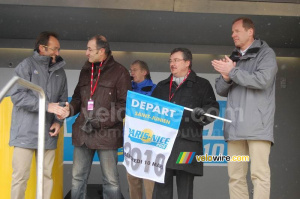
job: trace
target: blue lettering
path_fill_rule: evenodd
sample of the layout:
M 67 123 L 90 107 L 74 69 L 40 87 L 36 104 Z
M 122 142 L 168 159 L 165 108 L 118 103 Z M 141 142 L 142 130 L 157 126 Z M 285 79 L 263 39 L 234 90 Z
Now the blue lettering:
M 134 137 L 135 130 L 130 128 L 129 129 L 129 137 Z

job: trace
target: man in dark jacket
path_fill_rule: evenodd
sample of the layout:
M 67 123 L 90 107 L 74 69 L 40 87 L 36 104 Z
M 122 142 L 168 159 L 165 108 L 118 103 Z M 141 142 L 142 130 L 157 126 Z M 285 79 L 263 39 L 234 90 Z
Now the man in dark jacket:
M 131 88 L 130 76 L 128 70 L 123 66 L 114 60 L 108 43 L 105 37 L 101 35 L 97 35 L 88 41 L 86 53 L 88 60 L 82 68 L 79 78 L 79 81 L 76 87 L 70 103 L 71 116 L 80 113 L 72 127 L 72 142 L 74 146 L 74 153 L 72 177 L 72 184 L 71 195 L 72 199 L 82 199 L 86 197 L 86 189 L 88 180 L 94 155 L 96 151 L 100 160 L 100 165 L 103 177 L 103 198 L 108 199 L 113 199 L 121 198 L 121 192 L 117 167 L 118 158 L 117 149 L 123 145 L 123 125 L 122 121 L 125 116 L 125 108 L 127 93 Z
M 224 123 L 224 137 L 228 144 L 228 155 L 249 155 L 251 159 L 251 177 L 254 187 L 253 199 L 266 199 L 270 198 L 270 176 L 269 157 L 271 145 L 274 141 L 273 134 L 275 107 L 275 79 L 278 68 L 274 51 L 268 46 L 266 42 L 255 38 L 255 29 L 254 24 L 250 18 L 239 18 L 233 21 L 232 30 L 232 37 L 236 47 L 229 59 L 226 55 L 225 60 L 213 60 L 212 64 L 216 70 L 221 74 L 216 80 L 216 90 L 218 94 L 224 97 L 228 97 L 225 117 L 233 121 L 230 123 Z M 230 199 L 249 199 L 247 182 L 248 162 L 228 162 L 229 186 Z
M 216 99 L 211 85 L 207 80 L 196 75 L 196 73 L 191 69 L 192 65 L 192 56 L 191 51 L 185 48 L 176 48 L 171 52 L 170 61 L 169 59 L 171 74 L 166 80 L 159 82 L 155 90 L 153 91 L 152 96 L 164 100 L 189 108 L 194 109 L 193 113 L 189 111 L 184 111 L 178 134 L 176 139 L 169 159 L 168 160 L 165 175 L 165 183 L 155 183 L 153 194 L 153 198 L 158 199 L 173 199 L 173 176 L 176 176 L 178 198 L 193 199 L 193 186 L 194 176 L 203 176 L 203 163 L 198 163 L 194 158 L 191 164 L 175 164 L 181 152 L 196 152 L 196 155 L 203 155 L 203 147 L 202 134 L 203 126 L 213 121 L 214 120 L 203 115 L 207 113 L 214 115 L 218 115 L 219 109 L 219 105 Z
M 39 34 L 35 46 L 33 56 L 27 58 L 18 65 L 15 70 L 16 75 L 39 86 L 44 90 L 46 97 L 46 106 L 45 137 L 44 173 L 44 199 L 50 199 L 53 185 L 52 171 L 55 155 L 55 150 L 57 146 L 58 133 L 62 123 L 54 114 L 64 117 L 69 113 L 56 102 L 67 102 L 68 93 L 67 90 L 67 81 L 65 72 L 63 68 L 65 61 L 59 55 L 60 45 L 56 33 L 46 31 Z M 11 128 L 9 145 L 14 147 L 12 164 L 13 172 L 12 176 L 11 199 L 21 199 L 25 197 L 25 192 L 30 172 L 30 168 L 33 155 L 37 152 L 38 144 L 38 125 L 43 125 L 38 123 L 39 97 L 38 93 L 22 86 L 17 86 L 11 96 L 12 101 L 14 105 L 13 107 Z

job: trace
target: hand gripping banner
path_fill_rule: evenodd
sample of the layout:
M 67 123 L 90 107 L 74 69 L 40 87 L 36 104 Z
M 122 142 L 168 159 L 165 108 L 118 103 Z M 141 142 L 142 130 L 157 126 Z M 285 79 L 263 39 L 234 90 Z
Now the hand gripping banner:
M 165 101 L 159 99 L 136 93 L 137 92 L 128 91 L 127 95 L 125 124 L 124 131 L 124 161 L 123 163 L 126 168 L 128 173 L 134 176 L 151 180 L 162 183 L 164 183 L 164 177 L 166 168 L 166 164 L 169 157 L 177 135 L 183 113 L 184 107 Z

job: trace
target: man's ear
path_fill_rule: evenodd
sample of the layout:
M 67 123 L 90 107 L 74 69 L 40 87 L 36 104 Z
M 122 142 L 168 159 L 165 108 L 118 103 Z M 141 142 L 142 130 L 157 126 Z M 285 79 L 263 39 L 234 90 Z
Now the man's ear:
M 187 60 L 186 63 L 188 67 L 189 67 L 191 63 L 190 60 Z
M 248 34 L 253 37 L 254 31 L 251 27 L 248 31 Z
M 39 45 L 39 51 L 40 53 L 44 53 L 45 49 L 42 45 Z
M 142 70 L 142 73 L 145 77 L 147 75 L 147 71 L 146 70 Z
M 99 51 L 101 55 L 105 54 L 105 49 L 103 48 L 102 47 Z

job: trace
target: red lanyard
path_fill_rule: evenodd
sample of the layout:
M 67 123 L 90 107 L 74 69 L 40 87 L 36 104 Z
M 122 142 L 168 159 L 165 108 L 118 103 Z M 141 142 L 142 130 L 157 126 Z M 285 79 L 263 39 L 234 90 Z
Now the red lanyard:
M 97 80 L 94 86 L 94 89 L 93 86 L 93 82 L 94 68 L 94 63 L 92 63 L 91 76 L 91 88 L 90 99 L 91 99 L 96 89 L 100 75 L 101 71 L 101 66 L 102 68 L 103 60 L 100 64 L 98 72 L 98 75 Z
M 171 102 L 171 100 L 173 97 L 176 91 L 185 81 L 189 75 L 191 71 L 192 70 L 189 70 L 186 76 L 183 81 L 179 84 L 173 94 L 172 93 L 172 88 L 173 78 L 173 74 L 170 81 L 169 94 L 169 102 Z

